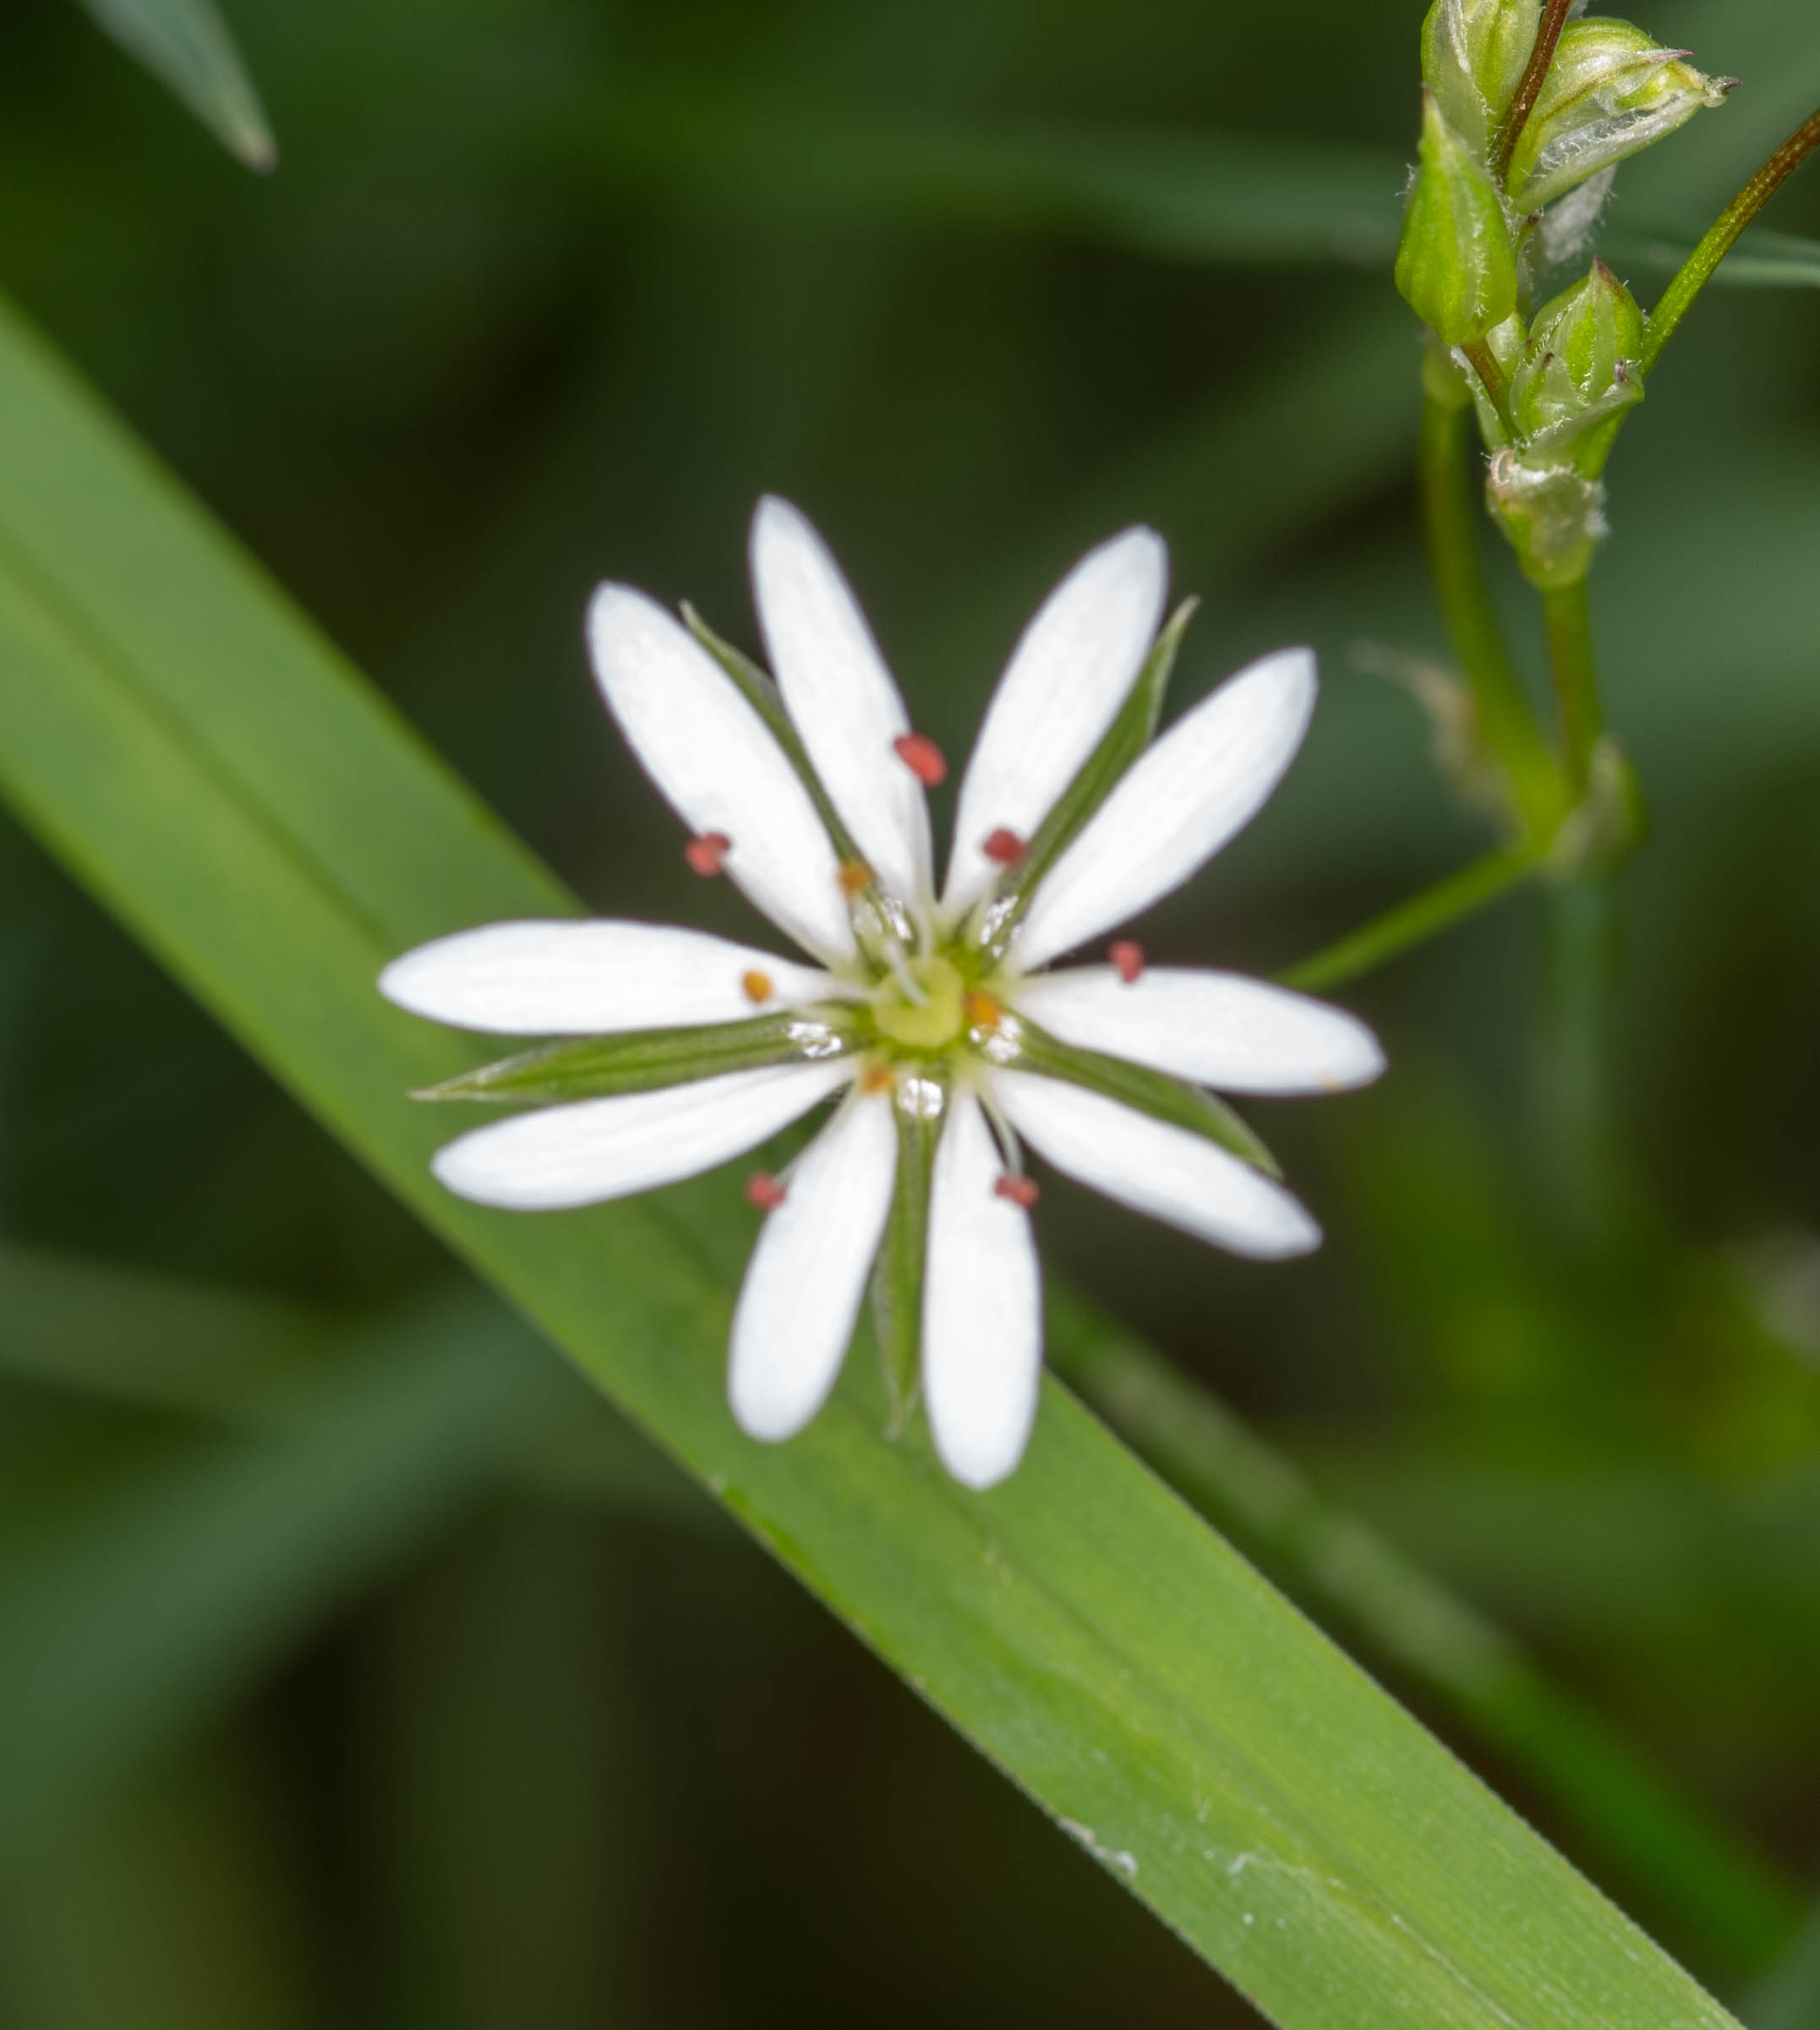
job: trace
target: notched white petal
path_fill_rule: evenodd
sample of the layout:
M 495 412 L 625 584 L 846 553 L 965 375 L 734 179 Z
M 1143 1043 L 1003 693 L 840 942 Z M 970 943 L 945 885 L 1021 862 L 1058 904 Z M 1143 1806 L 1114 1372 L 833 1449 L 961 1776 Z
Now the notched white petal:
M 1022 636 L 992 698 L 959 791 L 954 845 L 942 906 L 950 917 L 970 906 L 996 878 L 1002 864 L 983 851 L 985 840 L 999 830 L 1028 840 L 1096 747 L 1130 692 L 1159 631 L 1167 584 L 1167 552 L 1161 538 L 1148 528 L 1134 528 L 1088 553 L 1053 591 Z
M 751 1436 L 770 1442 L 788 1438 L 806 1425 L 824 1403 L 846 1352 L 888 1211 L 896 1165 L 896 1135 L 888 1095 L 851 1099 L 792 1167 L 784 1201 L 768 1214 L 745 1276 L 732 1327 L 729 1393 L 736 1420 Z
M 890 890 L 908 902 L 923 899 L 932 889 L 930 838 L 923 785 L 893 747 L 912 730 L 905 706 L 852 591 L 824 542 L 801 512 L 780 499 L 767 496 L 756 512 L 751 535 L 751 566 L 760 621 L 780 692 L 817 774 L 862 856 Z
M 1280 1259 L 1306 1253 L 1320 1244 L 1320 1230 L 1304 1207 L 1287 1191 L 1232 1154 L 1202 1137 L 1142 1114 L 1096 1092 L 1037 1075 L 999 1070 L 993 1075 L 993 1094 L 1018 1133 L 1058 1168 L 1123 1204 L 1227 1250 L 1261 1259 Z
M 805 1005 L 841 991 L 828 975 L 750 947 L 688 929 L 626 922 L 558 920 L 503 922 L 440 938 L 404 955 L 383 971 L 380 990 L 398 1005 L 429 1019 L 478 1031 L 522 1036 L 597 1035 L 740 1020 L 779 1009 Z
M 1008 1476 L 1022 1457 L 1036 1414 L 1041 1365 L 1042 1323 L 1039 1267 L 1028 1213 L 994 1190 L 1003 1167 L 976 1098 L 958 1093 L 937 1151 L 932 1183 L 923 1330 L 922 1390 L 935 1447 L 948 1470 L 969 1487 L 986 1489 Z
M 1256 813 L 1279 782 L 1305 735 L 1315 701 L 1317 681 L 1313 653 L 1301 648 L 1278 652 L 1234 676 L 1170 730 L 1135 763 L 1044 879 L 1013 943 L 1013 964 L 1031 970 L 1132 917 L 1186 881 Z
M 522 1113 L 463 1135 L 439 1152 L 430 1167 L 440 1183 L 457 1195 L 491 1207 L 524 1211 L 567 1209 L 628 1196 L 697 1174 L 757 1146 L 804 1113 L 852 1075 L 851 1064 L 844 1061 L 741 1071 L 658 1091 L 606 1097 Z
M 1149 967 L 1129 982 L 1114 966 L 1072 968 L 1024 982 L 1014 996 L 1015 1009 L 1063 1042 L 1149 1066 L 1196 1084 L 1232 1092 L 1290 1095 L 1342 1091 L 1372 1082 L 1385 1069 L 1384 1053 L 1371 1031 L 1350 1013 L 1278 987 L 1236 974 Z
M 609 583 L 598 588 L 588 608 L 588 632 L 593 667 L 606 703 L 643 768 L 698 839 L 718 835 L 729 843 L 716 862 L 758 908 L 806 949 L 833 962 L 851 957 L 855 944 L 839 885 L 837 856 L 806 791 L 776 740 L 725 673 L 670 614 L 633 588 Z

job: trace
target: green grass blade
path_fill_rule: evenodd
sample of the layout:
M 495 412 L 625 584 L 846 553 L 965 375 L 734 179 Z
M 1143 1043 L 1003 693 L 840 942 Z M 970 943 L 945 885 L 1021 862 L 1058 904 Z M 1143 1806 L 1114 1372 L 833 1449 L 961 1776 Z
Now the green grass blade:
M 322 1611 L 417 1546 L 567 1410 L 570 1392 L 524 1332 L 513 1354 L 498 1314 L 462 1295 L 437 1300 L 373 1333 L 368 1346 L 281 1436 L 260 1443 L 156 1445 L 118 1465 L 79 1507 L 0 1510 L 0 1654 L 31 1662 L 0 1679 L 0 1863 L 19 1850 L 74 1792 L 100 1784 L 225 1698 L 318 1622 Z
M 1750 1997 L 1741 2013 L 1750 2030 L 1810 2030 L 1820 2019 L 1820 1913 L 1814 1915 L 1796 1943 Z
M 1028 1462 L 1004 1487 L 976 1497 L 945 1479 L 920 1432 L 887 1446 L 880 1377 L 854 1361 L 823 1419 L 788 1448 L 743 1440 L 724 1403 L 727 1294 L 662 1207 L 630 1205 L 528 1219 L 451 1201 L 424 1170 L 444 1122 L 405 1092 L 454 1069 L 459 1042 L 380 1004 L 371 983 L 380 961 L 438 930 L 551 907 L 551 886 L 34 342 L 8 320 L 0 342 L 0 781 L 26 820 L 353 1150 L 731 1507 L 748 1529 L 1136 1895 L 1289 2030 L 1715 2030 L 1727 2015 L 1346 1660 L 1055 1384 L 1046 1386 Z
M 1366 1524 L 1322 1500 L 1302 1471 L 1132 1335 L 1052 1283 L 1048 1304 L 1052 1364 L 1179 1491 L 1317 1615 L 1419 1683 L 1543 1787 L 1598 1852 L 1717 1959 L 1745 1968 L 1763 1964 L 1785 1944 L 1801 1908 L 1797 1894 L 1719 1826 L 1707 1822 L 1496 1628 L 1412 1564 Z M 292 1431 L 314 1414 L 316 1395 L 337 1390 L 355 1329 L 278 1300 L 12 1248 L 0 1250 L 0 1370 L 65 1383 L 100 1397 L 265 1430 Z M 698 1530 L 714 1513 L 598 1400 L 578 1387 L 555 1444 L 544 1439 L 512 1467 L 514 1480 L 585 1494 L 616 1511 Z M 909 1203 L 920 1209 L 933 1137 L 905 1133 L 901 1175 L 922 1180 Z M 131 1644 L 132 1624 L 107 1661 L 110 1673 L 133 1683 L 148 1665 Z M 503 1360 L 522 1357 L 510 1321 L 496 1313 Z M 169 1728 L 189 1728 L 195 1715 L 167 1708 Z M 915 1315 L 921 1288 L 893 1295 Z M 144 1583 L 160 1593 L 172 1581 L 148 1568 Z M 1446 1507 L 1457 1515 L 1471 1506 L 1462 1490 Z M 1703 1567 L 1711 1555 L 1692 1550 L 1684 1562 Z M 913 1364 L 893 1395 L 914 1385 Z M 243 1676 L 264 1659 L 243 1659 Z
M 1366 1522 L 1324 1500 L 1304 1474 L 1167 1362 L 1079 1301 L 1051 1293 L 1051 1362 L 1156 1469 L 1323 1620 L 1402 1672 L 1512 1759 L 1624 1877 L 1716 1956 L 1738 1968 L 1758 1967 L 1784 1947 L 1803 1907 L 1797 1890 L 1769 1863 L 1676 1793 L 1591 1710 L 1548 1677 L 1513 1639 L 1416 1566 Z
M 644 71 L 527 107 L 506 142 L 519 156 L 553 163 L 579 180 L 664 187 L 719 204 L 860 222 L 892 221 L 1068 233 L 1168 258 L 1294 265 L 1342 264 L 1387 267 L 1396 248 L 1404 167 L 1392 154 L 1341 145 L 1134 128 L 997 129 L 911 120 L 879 111 L 837 107 L 799 96 Z
M 1373 148 L 1250 134 L 1089 124 L 1044 128 L 921 122 L 883 111 L 857 111 L 773 90 L 644 71 L 530 103 L 502 129 L 511 154 L 561 170 L 566 181 L 682 195 L 719 208 L 841 222 L 908 224 L 1068 236 L 1156 258 L 1226 265 L 1388 269 L 1396 249 L 1407 165 L 1404 156 Z M 1714 279 L 1730 287 L 1811 286 L 1820 271 L 1820 243 L 1753 233 Z M 1605 259 L 1671 275 L 1699 237 L 1699 228 L 1651 233 L 1616 227 L 1599 236 Z
M 265 172 L 276 166 L 277 148 L 255 85 L 213 0 L 79 0 L 96 24 L 156 76 L 248 167 Z
M 342 1386 L 349 1363 L 358 1363 L 372 1335 L 373 1321 L 320 1312 L 286 1300 L 32 1249 L 0 1244 L 0 1373 L 88 1395 L 99 1408 L 145 1409 L 242 1432 L 293 1435 Z M 527 1488 L 598 1502 L 611 1510 L 697 1531 L 725 1531 L 723 1513 L 579 1379 L 566 1414 L 549 1433 L 539 1432 L 513 1471 Z M 513 1319 L 470 1289 L 467 1301 L 490 1315 L 505 1357 L 522 1359 L 523 1337 Z
M 335 1321 L 295 1305 L 207 1285 L 155 1278 L 45 1250 L 0 1243 L 0 1371 L 75 1390 L 109 1403 L 232 1421 L 255 1419 L 273 1396 L 292 1396 L 317 1374 L 335 1333 Z
M 1779 287 L 1820 288 L 1820 242 L 1767 229 L 1754 228 L 1744 233 L 1707 286 L 1746 288 Z M 1678 272 L 1696 246 L 1699 234 L 1673 231 L 1653 232 L 1632 226 L 1619 230 L 1602 231 L 1599 236 L 1599 252 L 1608 263 L 1670 276 Z

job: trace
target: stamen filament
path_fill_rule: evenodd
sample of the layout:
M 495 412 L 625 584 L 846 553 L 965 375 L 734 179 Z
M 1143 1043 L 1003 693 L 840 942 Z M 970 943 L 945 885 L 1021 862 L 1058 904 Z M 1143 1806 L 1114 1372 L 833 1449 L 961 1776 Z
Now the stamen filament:
M 883 941 L 883 955 L 899 988 L 906 1000 L 919 1007 L 926 1006 L 929 1001 L 928 993 L 912 973 L 901 944 L 893 937 Z

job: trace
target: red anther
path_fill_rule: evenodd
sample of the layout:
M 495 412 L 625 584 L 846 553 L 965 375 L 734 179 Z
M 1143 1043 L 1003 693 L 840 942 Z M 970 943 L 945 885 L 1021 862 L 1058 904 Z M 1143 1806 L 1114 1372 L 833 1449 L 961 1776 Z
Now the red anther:
M 995 1180 L 994 1194 L 1027 1211 L 1036 1204 L 1041 1196 L 1039 1185 L 1028 1176 L 1004 1173 Z
M 724 833 L 709 832 L 691 839 L 685 848 L 685 858 L 691 870 L 706 878 L 724 873 L 726 856 L 732 849 L 733 841 Z
M 748 1203 L 766 1212 L 773 1212 L 784 1203 L 787 1194 L 785 1189 L 773 1175 L 762 1172 L 753 1172 L 746 1180 L 744 1192 Z
M 925 786 L 932 788 L 940 785 L 947 776 L 948 766 L 944 755 L 936 742 L 925 735 L 910 731 L 893 741 L 894 752 L 905 765 Z
M 1145 969 L 1145 955 L 1142 946 L 1134 941 L 1123 940 L 1112 944 L 1107 955 L 1123 983 L 1129 986 L 1136 983 Z
M 987 859 L 1003 867 L 1014 867 L 1024 861 L 1029 851 L 1028 843 L 1009 829 L 1002 827 L 993 829 L 982 842 L 981 850 Z

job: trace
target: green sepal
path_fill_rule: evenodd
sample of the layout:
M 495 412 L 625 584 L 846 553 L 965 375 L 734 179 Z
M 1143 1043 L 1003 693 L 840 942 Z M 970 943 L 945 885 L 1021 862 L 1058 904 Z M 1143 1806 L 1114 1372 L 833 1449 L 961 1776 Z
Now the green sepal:
M 1586 280 L 1562 293 L 1537 314 L 1522 359 L 1511 378 L 1511 419 L 1528 455 L 1540 452 L 1570 460 L 1582 476 L 1595 479 L 1603 469 L 1625 412 L 1645 398 L 1641 367 L 1645 340 L 1642 313 L 1628 290 L 1604 263 L 1595 260 Z
M 743 1021 L 640 1031 L 555 1042 L 475 1070 L 415 1093 L 417 1098 L 523 1104 L 556 1104 L 687 1084 L 721 1075 L 845 1055 L 861 1047 L 862 1039 L 843 1010 L 823 1007 L 812 1012 L 782 1011 Z
M 1423 77 L 1450 126 L 1483 155 L 1489 155 L 1493 134 L 1522 80 L 1539 26 L 1543 0 L 1435 0 L 1424 24 L 1421 43 Z
M 871 1305 L 875 1337 L 889 1405 L 886 1436 L 895 1439 L 906 1426 L 920 1398 L 921 1332 L 930 1194 L 936 1151 L 947 1116 L 946 1088 L 926 1075 L 900 1081 L 893 1107 L 898 1139 L 898 1160 L 890 1212 L 871 1281 Z M 928 1098 L 937 1091 L 943 1103 L 932 1112 Z
M 1474 344 L 1515 311 L 1518 299 L 1517 255 L 1511 227 L 1480 153 L 1450 127 L 1433 92 L 1424 88 L 1423 124 L 1418 167 L 1407 199 L 1396 265 L 1396 287 L 1425 324 L 1450 347 Z
M 1686 61 L 1686 52 L 1664 49 L 1645 31 L 1621 20 L 1585 19 L 1567 27 L 1511 159 L 1507 186 L 1514 203 L 1526 213 L 1548 205 L 1599 171 L 1645 149 L 1682 125 L 1701 110 L 1721 106 L 1737 80 L 1708 77 Z
M 1149 1067 L 1063 1042 L 1020 1016 L 1004 1022 L 991 1059 L 1004 1067 L 1067 1081 L 1118 1102 L 1138 1112 L 1208 1140 L 1271 1178 L 1281 1179 L 1282 1171 L 1266 1146 L 1231 1107 L 1214 1095 Z
M 775 737 L 806 788 L 842 862 L 862 862 L 863 857 L 841 820 L 812 763 L 799 734 L 784 706 L 776 681 L 749 657 L 713 630 L 694 607 L 685 601 L 680 610 L 690 633 L 729 676 Z
M 1183 637 L 1199 605 L 1197 598 L 1184 600 L 1165 623 L 1123 705 L 1099 742 L 1038 828 L 1022 861 L 1002 874 L 975 915 L 975 941 L 989 960 L 1002 957 L 1043 879 L 1153 739 Z

